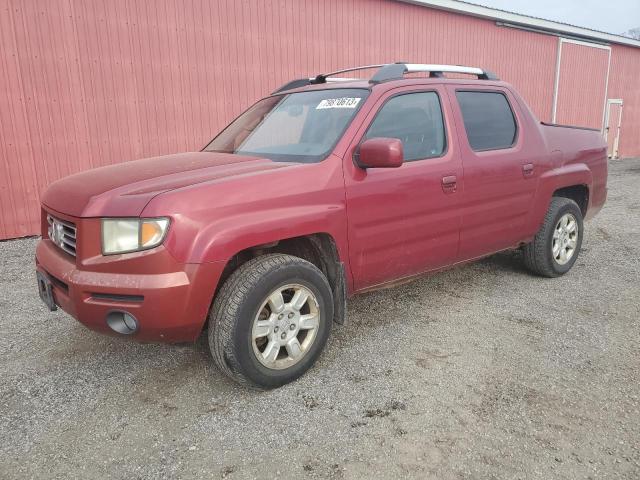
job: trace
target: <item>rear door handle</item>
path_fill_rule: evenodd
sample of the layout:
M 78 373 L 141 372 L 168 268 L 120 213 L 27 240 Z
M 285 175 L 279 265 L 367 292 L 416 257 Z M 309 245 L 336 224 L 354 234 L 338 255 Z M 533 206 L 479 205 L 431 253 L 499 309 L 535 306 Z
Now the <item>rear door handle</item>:
M 442 179 L 442 188 L 445 193 L 455 193 L 457 189 L 457 178 L 454 174 L 449 176 L 444 176 Z
M 534 171 L 534 165 L 531 163 L 527 163 L 522 166 L 522 170 L 524 178 L 525 177 L 529 177 L 533 175 Z

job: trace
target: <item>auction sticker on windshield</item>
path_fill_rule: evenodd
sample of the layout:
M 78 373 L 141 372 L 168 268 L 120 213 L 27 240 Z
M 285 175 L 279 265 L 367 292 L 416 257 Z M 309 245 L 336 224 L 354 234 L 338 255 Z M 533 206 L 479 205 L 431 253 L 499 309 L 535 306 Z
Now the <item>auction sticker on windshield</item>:
M 336 98 L 325 99 L 320 102 L 316 108 L 317 109 L 342 108 L 350 108 L 352 109 L 356 107 L 361 99 L 362 98 L 344 97 Z

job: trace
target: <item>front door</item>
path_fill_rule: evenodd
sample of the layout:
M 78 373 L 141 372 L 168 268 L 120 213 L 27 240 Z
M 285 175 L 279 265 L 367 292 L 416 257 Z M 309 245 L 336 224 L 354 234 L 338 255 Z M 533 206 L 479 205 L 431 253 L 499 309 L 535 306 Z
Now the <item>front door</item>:
M 464 171 L 464 189 L 461 200 L 460 260 L 472 259 L 514 246 L 522 239 L 536 188 L 540 167 L 535 158 L 524 147 L 526 133 L 522 127 L 524 119 L 514 98 L 508 90 L 500 87 L 450 86 L 448 90 L 454 111 Z
M 409 86 L 392 90 L 380 98 L 363 123 L 344 157 L 350 260 L 356 291 L 440 267 L 456 261 L 460 223 L 457 183 L 462 183 L 462 168 L 445 91 L 440 87 Z M 361 141 L 375 137 L 398 138 L 403 142 L 404 162 L 399 168 L 360 168 L 352 161 Z
M 609 158 L 618 158 L 618 149 L 623 103 L 622 99 L 609 99 L 607 102 L 607 109 L 605 123 L 605 130 L 604 134 L 607 142 L 607 150 Z

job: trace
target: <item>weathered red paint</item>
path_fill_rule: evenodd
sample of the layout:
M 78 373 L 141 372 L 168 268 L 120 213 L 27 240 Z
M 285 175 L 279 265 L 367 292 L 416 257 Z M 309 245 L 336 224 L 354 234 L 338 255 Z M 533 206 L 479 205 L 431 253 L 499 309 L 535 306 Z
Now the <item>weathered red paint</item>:
M 134 159 L 198 149 L 251 101 L 290 79 L 354 65 L 403 60 L 417 62 L 477 65 L 492 70 L 517 87 L 540 120 L 551 120 L 557 46 L 557 37 L 497 26 L 495 22 L 389 0 L 279 0 L 208 0 L 136 2 L 117 0 L 107 2 L 15 0 L 0 0 L 0 173 L 0 239 L 35 234 L 39 224 L 39 196 L 50 183 L 75 172 Z M 640 99 L 636 85 L 640 74 L 640 49 L 613 45 L 608 98 L 623 98 L 625 103 L 620 145 L 620 156 L 640 155 Z M 589 60 L 579 68 L 587 78 L 601 65 Z M 601 103 L 603 99 L 587 99 L 582 104 Z
M 42 221 L 42 239 L 36 253 L 38 270 L 68 286 L 64 288 L 54 281 L 55 302 L 92 329 L 108 331 L 103 318 L 114 308 L 133 312 L 141 323 L 135 336 L 141 340 L 174 341 L 194 340 L 202 327 L 223 269 L 238 252 L 286 239 L 322 233 L 332 237 L 345 268 L 347 291 L 351 294 L 518 246 L 531 240 L 539 228 L 555 189 L 583 184 L 589 191 L 587 218 L 596 214 L 606 199 L 607 164 L 605 143 L 598 131 L 541 125 L 517 92 L 505 82 L 434 79 L 404 79 L 371 86 L 367 82 L 312 86 L 305 89 L 346 88 L 371 88 L 371 92 L 332 152 L 319 164 L 281 163 L 259 158 L 207 152 L 186 153 L 93 170 L 64 179 L 53 185 L 43 196 L 43 211 L 76 223 L 78 234 L 77 256 L 73 258 L 52 244 Z M 404 163 L 398 168 L 362 168 L 352 160 L 367 128 L 383 103 L 394 94 L 416 91 L 436 91 L 442 104 L 448 148 L 442 157 Z M 459 88 L 498 91 L 506 95 L 514 111 L 518 127 L 517 141 L 511 148 L 477 153 L 469 147 L 455 93 Z M 171 227 L 162 246 L 144 252 L 105 256 L 100 253 L 100 217 L 104 216 L 170 217 Z M 101 300 L 93 294 L 143 295 L 143 302 Z

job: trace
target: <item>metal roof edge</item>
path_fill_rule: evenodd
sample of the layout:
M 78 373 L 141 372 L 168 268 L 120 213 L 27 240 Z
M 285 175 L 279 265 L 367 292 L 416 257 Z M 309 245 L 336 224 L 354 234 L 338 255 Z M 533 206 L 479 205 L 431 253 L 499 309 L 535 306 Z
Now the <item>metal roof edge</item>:
M 536 29 L 561 36 L 569 35 L 587 40 L 603 41 L 633 47 L 640 48 L 640 41 L 626 37 L 554 21 L 506 11 L 457 0 L 396 0 L 406 3 L 473 16 L 481 18 L 494 20 Z

